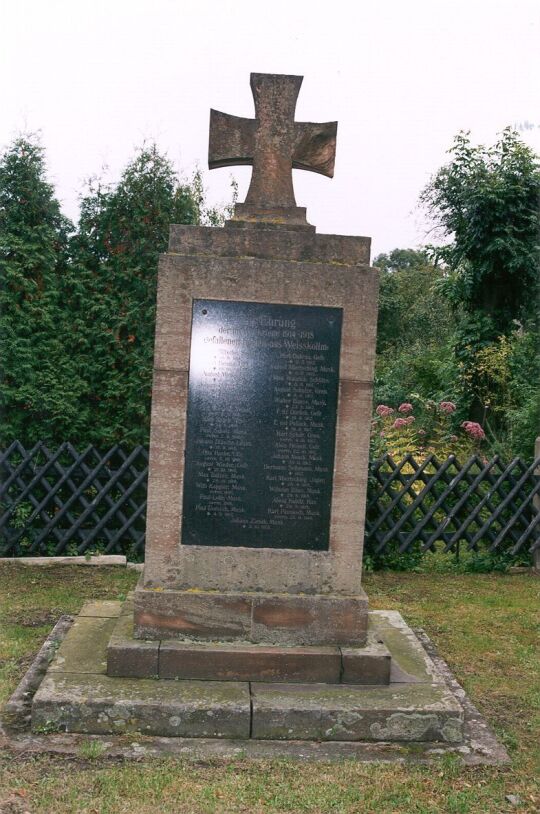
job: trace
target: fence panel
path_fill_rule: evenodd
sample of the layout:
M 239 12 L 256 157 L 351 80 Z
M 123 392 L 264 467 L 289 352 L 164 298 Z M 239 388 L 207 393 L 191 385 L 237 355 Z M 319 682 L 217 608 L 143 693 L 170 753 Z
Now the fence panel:
M 144 551 L 148 450 L 139 446 L 128 452 L 117 445 L 103 452 L 90 445 L 80 453 L 67 441 L 54 451 L 41 442 L 30 449 L 15 441 L 0 454 L 0 556 L 81 554 L 89 550 L 104 553 L 123 553 L 141 559 Z M 419 462 L 411 454 L 398 462 L 387 455 L 370 463 L 366 527 L 366 541 L 374 552 L 382 553 L 397 541 L 400 552 L 418 543 L 425 552 L 438 546 L 450 551 L 463 542 L 470 548 L 504 549 L 512 554 L 540 547 L 540 515 L 533 498 L 540 493 L 539 459 L 529 465 L 517 457 L 506 465 L 497 457 L 485 462 L 475 455 L 461 465 L 453 455 L 440 462 L 433 454 Z
M 482 545 L 493 551 L 503 546 L 514 555 L 526 547 L 531 552 L 540 546 L 539 532 L 540 514 L 534 505 L 534 496 L 540 492 L 540 478 L 536 472 L 540 464 L 540 459 L 529 465 L 515 457 L 508 465 L 501 462 L 498 456 L 487 462 L 474 455 L 462 465 L 453 455 L 440 462 L 433 454 L 420 463 L 411 455 L 396 463 L 389 454 L 371 463 L 366 522 L 366 539 L 376 553 L 382 553 L 391 542 L 398 541 L 402 553 L 418 542 L 425 552 L 442 543 L 446 551 L 452 550 L 460 543 L 465 543 L 469 549 L 477 549 Z
M 148 453 L 145 447 L 137 447 L 128 453 L 117 445 L 103 452 L 90 445 L 80 453 L 69 443 L 63 443 L 54 453 L 41 442 L 28 451 L 17 440 L 0 454 L 0 556 L 82 554 L 89 550 L 105 553 L 123 553 L 140 556 L 144 551 Z

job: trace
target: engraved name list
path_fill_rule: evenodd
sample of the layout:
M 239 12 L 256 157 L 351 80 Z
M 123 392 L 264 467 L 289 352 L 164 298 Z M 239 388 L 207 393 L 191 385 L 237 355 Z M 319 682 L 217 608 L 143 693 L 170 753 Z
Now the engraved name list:
M 188 398 L 182 544 L 328 550 L 341 338 L 342 310 L 336 308 L 195 299 L 193 306 Z

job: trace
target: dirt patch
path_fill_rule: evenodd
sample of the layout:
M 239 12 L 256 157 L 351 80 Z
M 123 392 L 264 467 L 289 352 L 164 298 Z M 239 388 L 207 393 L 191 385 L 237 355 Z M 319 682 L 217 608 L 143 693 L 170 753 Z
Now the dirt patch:
M 50 627 L 54 626 L 64 611 L 58 608 L 53 608 L 46 610 L 42 608 L 30 609 L 26 608 L 23 610 L 9 615 L 4 619 L 4 623 L 21 626 L 27 628 Z
M 13 794 L 8 798 L 4 800 L 0 800 L 0 814 L 31 814 L 30 810 L 23 796 L 17 794 Z
M 5 668 L 8 664 L 14 666 L 19 671 L 23 673 L 27 670 L 37 655 L 37 651 L 35 651 L 20 657 L 17 659 L 0 659 L 0 669 Z

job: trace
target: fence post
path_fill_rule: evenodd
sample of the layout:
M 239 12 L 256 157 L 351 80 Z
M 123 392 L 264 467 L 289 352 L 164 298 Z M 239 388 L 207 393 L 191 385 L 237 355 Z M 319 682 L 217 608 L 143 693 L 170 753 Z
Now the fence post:
M 534 570 L 540 573 L 540 547 L 537 547 L 533 554 L 533 566 Z M 540 456 L 540 436 L 536 438 L 535 445 L 535 459 L 538 459 Z M 533 499 L 534 505 L 537 511 L 540 512 L 540 493 L 537 493 Z M 535 474 L 540 475 L 540 464 L 535 470 Z

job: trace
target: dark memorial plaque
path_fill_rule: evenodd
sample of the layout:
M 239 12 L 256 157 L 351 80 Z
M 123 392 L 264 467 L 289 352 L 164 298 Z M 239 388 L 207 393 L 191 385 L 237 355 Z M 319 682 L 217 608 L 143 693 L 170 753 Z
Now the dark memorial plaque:
M 339 374 L 342 310 L 336 308 L 195 299 L 193 304 L 184 483 L 182 544 L 323 550 L 328 550 Z

